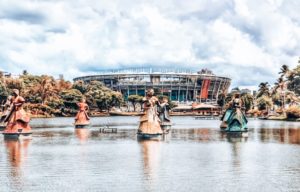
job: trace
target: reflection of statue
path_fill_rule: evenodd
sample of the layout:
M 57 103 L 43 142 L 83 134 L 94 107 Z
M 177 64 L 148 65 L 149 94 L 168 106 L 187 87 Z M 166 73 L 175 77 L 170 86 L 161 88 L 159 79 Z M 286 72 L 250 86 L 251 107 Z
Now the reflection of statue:
M 75 133 L 77 138 L 79 139 L 82 144 L 86 142 L 88 140 L 89 134 L 89 132 L 90 134 L 89 129 L 75 129 Z
M 171 127 L 171 122 L 169 112 L 170 108 L 168 103 L 168 99 L 165 97 L 161 97 L 160 100 L 158 107 L 158 111 L 160 122 L 161 127 L 164 133 L 168 133 Z
M 4 120 L 4 122 L 7 122 L 7 125 L 3 133 L 6 134 L 13 134 L 18 133 L 27 134 L 31 133 L 31 128 L 29 125 L 30 118 L 28 114 L 24 111 L 23 107 L 22 107 L 25 101 L 25 99 L 19 95 L 19 90 L 15 89 L 14 88 L 12 96 L 12 100 L 11 109 L 9 113 Z
M 155 180 L 159 170 L 159 165 L 161 164 L 160 160 L 161 146 L 161 142 L 157 141 L 149 140 L 142 140 L 144 141 L 140 141 L 142 152 L 143 161 L 144 175 L 148 182 L 147 182 L 144 184 L 149 185 L 149 183 L 152 183 L 152 185 L 148 186 L 144 187 L 150 190 L 153 185 L 154 187 L 153 182 L 157 182 Z M 155 191 L 157 190 L 153 189 L 149 191 Z
M 145 113 L 140 117 L 140 123 L 138 131 L 138 134 L 144 134 L 153 135 L 162 134 L 162 131 L 160 125 L 160 121 L 158 117 L 157 110 L 157 106 L 158 100 L 154 95 L 153 97 L 154 92 L 153 89 L 149 89 L 147 92 L 147 93 L 146 97 L 143 98 L 144 106 Z
M 224 115 L 222 120 L 226 123 L 225 126 L 227 126 L 225 130 L 225 131 L 234 132 L 240 132 L 247 131 L 247 127 L 246 126 L 248 121 L 247 120 L 244 114 L 241 109 L 242 105 L 242 102 L 239 94 L 235 94 L 235 95 L 232 101 L 230 102 L 229 106 L 230 106 L 226 111 Z
M 89 117 L 87 113 L 87 111 L 89 108 L 85 101 L 85 99 L 82 99 L 80 103 L 77 103 L 77 104 L 79 108 L 79 110 L 75 118 L 75 125 L 77 126 L 81 126 L 88 125 L 89 123 L 90 118 Z
M 19 168 L 22 164 L 26 158 L 27 154 L 27 149 L 31 141 L 32 140 L 26 139 L 25 139 L 21 141 L 17 140 L 4 140 L 5 145 L 7 150 L 7 154 L 8 160 L 11 164 L 12 168 L 13 167 Z M 19 174 L 18 169 L 13 169 L 13 170 L 18 172 L 13 173 L 14 175 L 15 176 L 19 176 Z

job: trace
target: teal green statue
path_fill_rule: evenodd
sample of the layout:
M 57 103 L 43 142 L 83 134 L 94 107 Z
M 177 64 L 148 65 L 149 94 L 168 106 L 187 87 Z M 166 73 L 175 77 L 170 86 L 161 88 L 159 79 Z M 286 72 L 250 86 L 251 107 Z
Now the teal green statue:
M 227 132 L 246 132 L 247 130 L 247 122 L 248 122 L 241 108 L 242 108 L 242 102 L 240 98 L 240 94 L 235 94 L 233 100 L 229 103 L 229 107 L 228 108 L 221 119 L 222 121 L 222 123 L 220 127 L 226 131 Z

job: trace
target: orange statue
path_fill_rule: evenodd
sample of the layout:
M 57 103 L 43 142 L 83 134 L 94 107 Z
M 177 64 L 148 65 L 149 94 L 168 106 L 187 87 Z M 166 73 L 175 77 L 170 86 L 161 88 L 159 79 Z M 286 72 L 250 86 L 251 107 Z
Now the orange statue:
M 87 111 L 89 108 L 87 104 L 86 103 L 85 99 L 82 99 L 80 103 L 77 103 L 77 104 L 79 108 L 79 110 L 75 118 L 75 125 L 78 126 L 82 126 L 89 125 L 90 122 L 89 121 L 90 119 L 87 113 Z
M 11 109 L 9 113 L 6 117 L 4 121 L 5 122 L 7 122 L 7 125 L 4 131 L 3 130 L 3 134 L 21 134 L 19 133 L 26 134 L 30 134 L 31 132 L 31 128 L 29 125 L 30 117 L 25 111 L 22 107 L 25 101 L 25 99 L 19 95 L 19 90 L 15 89 L 14 88 L 12 95 L 12 104 Z
M 160 118 L 159 120 L 157 109 L 158 101 L 157 97 L 153 96 L 154 92 L 154 90 L 153 89 L 149 89 L 147 92 L 147 93 L 146 97 L 143 98 L 144 104 L 143 103 L 145 113 L 140 117 L 140 123 L 138 131 L 138 134 L 143 135 L 143 134 L 150 135 L 161 135 L 163 132 L 160 125 Z

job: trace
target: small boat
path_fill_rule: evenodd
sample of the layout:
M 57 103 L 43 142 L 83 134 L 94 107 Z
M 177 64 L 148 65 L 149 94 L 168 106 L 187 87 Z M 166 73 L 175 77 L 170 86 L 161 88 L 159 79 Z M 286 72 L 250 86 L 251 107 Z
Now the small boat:
M 140 140 L 156 140 L 161 139 L 161 138 L 163 134 L 160 133 L 156 134 L 139 133 L 137 133 L 137 138 Z

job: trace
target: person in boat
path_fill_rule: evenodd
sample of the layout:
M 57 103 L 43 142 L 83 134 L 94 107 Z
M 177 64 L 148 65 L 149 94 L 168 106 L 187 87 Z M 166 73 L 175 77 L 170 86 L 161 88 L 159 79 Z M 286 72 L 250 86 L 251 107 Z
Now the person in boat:
M 29 125 L 30 117 L 25 111 L 23 108 L 23 104 L 25 103 L 25 99 L 21 96 L 19 94 L 19 90 L 15 89 L 13 89 L 12 94 L 12 101 L 11 106 L 10 104 L 11 109 L 9 113 L 6 117 L 4 121 L 5 122 L 7 122 L 7 125 L 3 133 L 31 133 L 31 128 Z
M 81 101 L 82 102 L 77 103 L 77 105 L 79 108 L 79 110 L 77 114 L 76 113 L 75 121 L 75 125 L 88 125 L 89 123 L 90 118 L 87 113 L 87 112 L 89 109 L 88 104 L 87 106 L 86 101 L 83 97 Z
M 157 109 L 158 101 L 157 97 L 154 96 L 154 90 L 152 89 L 148 89 L 146 95 L 143 99 L 143 103 L 144 113 L 140 118 L 140 122 L 138 132 L 140 134 L 161 134 L 163 133 L 160 125 L 160 118 L 159 120 Z
M 168 132 L 170 128 L 171 124 L 171 121 L 169 113 L 170 109 L 168 101 L 168 98 L 164 97 L 162 97 L 159 99 L 158 108 L 158 113 L 160 121 L 161 128 L 165 131 L 163 132 Z
M 236 93 L 230 103 L 231 108 L 230 106 L 231 111 L 228 117 L 226 117 L 225 122 L 226 122 L 227 126 L 226 131 L 246 131 L 247 129 L 247 122 L 248 122 L 242 110 L 242 108 L 243 104 L 239 93 Z M 226 114 L 224 115 L 226 116 Z

